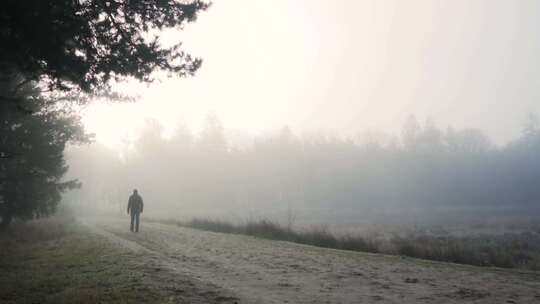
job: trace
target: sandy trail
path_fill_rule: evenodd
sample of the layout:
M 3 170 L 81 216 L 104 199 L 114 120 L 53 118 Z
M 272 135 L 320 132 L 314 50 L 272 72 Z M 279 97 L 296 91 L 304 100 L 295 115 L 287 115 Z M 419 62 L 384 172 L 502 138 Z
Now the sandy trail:
M 139 253 L 139 257 L 147 265 L 166 270 L 162 278 L 170 282 L 179 274 L 211 287 L 216 286 L 234 296 L 216 296 L 216 302 L 236 303 L 392 303 L 540 303 L 540 273 L 515 271 L 422 261 L 397 257 L 350 252 L 318 248 L 285 242 L 265 240 L 245 236 L 214 233 L 160 224 L 143 222 L 139 234 L 129 232 L 127 220 L 97 220 L 85 220 L 98 233 Z

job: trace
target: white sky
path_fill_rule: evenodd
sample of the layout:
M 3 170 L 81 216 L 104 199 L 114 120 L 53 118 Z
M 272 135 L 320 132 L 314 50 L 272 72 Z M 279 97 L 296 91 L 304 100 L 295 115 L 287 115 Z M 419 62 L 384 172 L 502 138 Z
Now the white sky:
M 540 113 L 540 0 L 360 0 L 215 0 L 213 6 L 183 32 L 169 32 L 162 37 L 166 43 L 181 39 L 189 52 L 204 59 L 203 66 L 193 79 L 169 79 L 149 85 L 129 84 L 122 89 L 141 94 L 140 102 L 127 104 L 94 104 L 85 111 L 85 122 L 89 131 L 95 133 L 98 141 L 117 147 L 123 139 L 135 137 L 145 118 L 157 118 L 170 131 L 181 121 L 196 131 L 207 113 L 212 112 L 220 117 L 226 128 L 254 134 L 288 125 L 297 133 L 312 130 L 327 130 L 347 135 L 368 129 L 375 129 L 397 134 L 408 114 L 414 114 L 421 120 L 431 115 L 443 129 L 448 124 L 458 127 L 475 127 L 483 129 L 498 142 L 504 142 L 518 135 L 525 116 L 531 112 Z

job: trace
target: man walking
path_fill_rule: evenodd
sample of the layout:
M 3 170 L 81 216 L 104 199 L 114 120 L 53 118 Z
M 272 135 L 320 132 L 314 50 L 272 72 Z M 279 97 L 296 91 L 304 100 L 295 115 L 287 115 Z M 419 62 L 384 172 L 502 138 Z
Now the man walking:
M 129 198 L 127 210 L 127 213 L 131 215 L 131 222 L 130 229 L 133 233 L 134 229 L 134 223 L 135 225 L 135 232 L 139 232 L 139 223 L 140 215 L 143 211 L 143 199 L 138 193 L 137 189 L 134 189 L 132 194 Z

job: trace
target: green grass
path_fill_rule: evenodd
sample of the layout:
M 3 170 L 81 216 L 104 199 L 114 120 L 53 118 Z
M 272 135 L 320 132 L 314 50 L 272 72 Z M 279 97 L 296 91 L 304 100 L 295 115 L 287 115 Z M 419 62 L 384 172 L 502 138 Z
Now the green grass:
M 165 296 L 154 285 L 146 283 L 144 273 L 137 270 L 132 261 L 133 254 L 106 242 L 75 223 L 62 223 L 45 221 L 40 223 L 20 224 L 0 234 L 0 274 L 0 303 L 161 303 L 166 302 Z

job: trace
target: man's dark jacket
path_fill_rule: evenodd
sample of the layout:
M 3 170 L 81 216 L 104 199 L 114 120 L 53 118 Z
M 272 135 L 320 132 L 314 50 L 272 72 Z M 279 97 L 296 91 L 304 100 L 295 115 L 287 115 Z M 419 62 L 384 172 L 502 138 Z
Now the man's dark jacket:
M 142 213 L 143 211 L 143 207 L 144 207 L 142 198 L 140 195 L 136 194 L 132 194 L 129 198 L 127 211 L 128 211 L 129 214 L 130 212 L 134 214 L 137 213 Z

